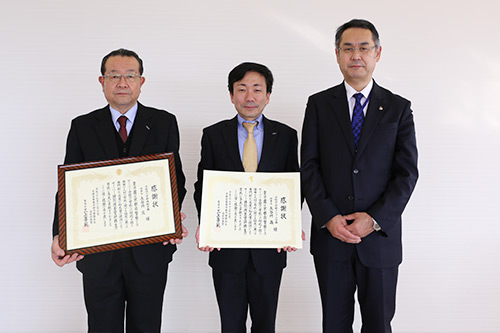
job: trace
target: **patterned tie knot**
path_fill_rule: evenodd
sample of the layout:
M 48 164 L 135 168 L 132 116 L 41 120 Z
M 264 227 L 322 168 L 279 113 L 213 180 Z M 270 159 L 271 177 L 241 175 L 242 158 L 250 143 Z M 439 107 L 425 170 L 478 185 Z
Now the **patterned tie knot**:
M 248 133 L 252 133 L 253 134 L 254 129 L 258 124 L 257 120 L 256 122 L 252 123 L 248 122 L 244 122 L 243 125 L 248 132 Z
M 363 98 L 363 94 L 359 93 L 355 93 L 357 94 L 354 94 L 355 100 L 356 98 L 356 103 L 362 104 L 361 103 L 361 99 Z

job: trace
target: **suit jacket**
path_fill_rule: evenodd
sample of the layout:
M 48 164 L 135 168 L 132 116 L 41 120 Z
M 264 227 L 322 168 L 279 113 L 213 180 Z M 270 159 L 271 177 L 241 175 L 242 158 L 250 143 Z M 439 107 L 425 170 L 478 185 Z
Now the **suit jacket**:
M 179 154 L 179 134 L 177 122 L 175 116 L 165 111 L 143 106 L 138 102 L 138 110 L 133 126 L 133 133 L 130 144 L 129 156 L 138 156 L 158 153 L 173 152 L 175 161 L 179 201 L 181 203 L 186 193 L 185 186 L 185 179 Z M 76 118 L 72 121 L 67 140 L 65 164 L 103 160 L 118 158 L 119 154 L 116 139 L 116 129 L 112 121 L 109 106 L 102 108 Z M 176 246 L 157 244 L 140 246 L 132 248 L 134 258 L 141 272 L 149 273 L 166 266 L 172 259 L 172 254 L 176 251 Z M 85 258 L 77 262 L 78 269 L 85 274 L 99 275 L 105 272 L 111 261 L 114 251 L 85 255 Z M 58 212 L 56 207 L 53 228 L 53 235 L 58 235 Z
M 229 120 L 225 120 L 204 129 L 201 144 L 201 158 L 198 168 L 198 179 L 195 185 L 194 198 L 199 216 L 201 211 L 203 175 L 203 170 L 238 171 L 244 172 L 238 149 L 237 116 Z M 263 117 L 264 135 L 261 157 L 257 172 L 299 172 L 297 153 L 297 134 L 295 130 L 284 124 Z M 250 255 L 257 271 L 262 273 L 271 272 L 283 269 L 286 265 L 286 252 L 277 253 L 276 249 L 221 249 L 221 251 L 214 250 L 210 254 L 209 263 L 212 268 L 222 269 L 233 272 L 240 272 L 246 268 Z
M 374 83 L 357 151 L 355 151 L 345 87 L 344 83 L 309 97 L 303 127 L 301 152 L 302 160 L 301 170 L 302 188 L 313 218 L 311 237 L 311 253 L 315 256 L 336 260 L 344 260 L 350 257 L 355 246 L 363 264 L 370 267 L 393 267 L 399 265 L 402 260 L 401 227 L 401 215 L 409 199 L 418 178 L 417 162 L 417 151 L 413 118 L 409 101 L 381 87 Z M 366 212 L 374 218 L 384 231 L 373 232 L 356 245 L 344 243 L 330 235 L 324 224 L 338 214 L 346 215 L 355 212 Z

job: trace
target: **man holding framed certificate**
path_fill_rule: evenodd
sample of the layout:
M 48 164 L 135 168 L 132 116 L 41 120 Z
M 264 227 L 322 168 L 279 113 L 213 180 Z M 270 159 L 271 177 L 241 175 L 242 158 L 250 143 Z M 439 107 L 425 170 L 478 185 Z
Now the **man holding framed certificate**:
M 265 107 L 269 102 L 273 81 L 272 72 L 264 65 L 247 62 L 237 66 L 229 73 L 228 86 L 231 100 L 235 107 L 238 115 L 231 119 L 225 120 L 204 129 L 201 145 L 201 158 L 198 168 L 198 179 L 195 185 L 194 197 L 199 216 L 202 216 L 202 202 L 213 198 L 205 197 L 204 178 L 204 170 L 257 172 L 299 172 L 297 153 L 297 132 L 286 125 L 269 119 L 261 115 Z M 214 247 L 201 245 L 200 250 L 210 252 L 209 263 L 213 270 L 213 278 L 221 320 L 221 332 L 246 332 L 246 319 L 249 308 L 252 321 L 252 332 L 274 332 L 279 290 L 283 269 L 286 265 L 286 251 L 293 251 L 296 247 L 286 246 L 279 248 L 219 248 L 214 251 Z M 252 193 L 242 194 L 237 193 L 230 196 L 234 206 L 238 207 L 241 200 L 248 202 Z M 244 215 L 242 224 L 249 224 L 251 219 Z M 196 240 L 198 244 L 200 228 L 198 228 Z M 247 214 L 256 214 L 246 208 Z M 246 195 L 245 199 L 241 199 L 241 195 Z
M 143 76 L 143 62 L 135 52 L 123 49 L 119 49 L 108 54 L 102 60 L 100 81 L 106 100 L 110 103 L 106 107 L 76 118 L 72 121 L 67 141 L 65 161 L 65 165 L 94 161 L 101 161 L 165 153 L 173 153 L 174 165 L 172 169 L 176 176 L 171 185 L 177 193 L 179 206 L 185 195 L 185 180 L 179 155 L 179 132 L 175 116 L 165 111 L 144 106 L 137 101 L 145 80 Z M 52 259 L 59 267 L 77 260 L 77 269 L 83 273 L 83 282 L 85 303 L 88 315 L 88 332 L 124 332 L 124 316 L 126 315 L 126 332 L 160 332 L 162 306 L 167 276 L 168 263 L 172 260 L 172 256 L 182 239 L 178 238 L 165 242 L 126 248 L 83 256 L 77 253 L 67 254 L 59 245 L 59 221 L 60 217 L 57 204 L 53 228 Z M 125 192 L 125 187 L 130 186 L 123 181 L 106 192 L 120 209 L 120 216 L 130 216 L 122 219 L 126 225 L 131 226 L 132 209 L 122 214 L 129 205 L 124 198 L 115 200 L 121 193 L 133 193 L 134 190 Z M 137 189 L 156 191 L 158 187 L 138 184 Z M 127 174 L 127 169 L 123 166 L 112 172 Z M 83 232 L 91 230 L 92 226 L 84 225 Z M 182 237 L 187 236 L 187 230 L 182 226 Z M 158 171 L 159 179 L 167 179 Z M 152 201 L 145 205 L 155 205 Z M 108 213 L 114 210 L 109 208 Z

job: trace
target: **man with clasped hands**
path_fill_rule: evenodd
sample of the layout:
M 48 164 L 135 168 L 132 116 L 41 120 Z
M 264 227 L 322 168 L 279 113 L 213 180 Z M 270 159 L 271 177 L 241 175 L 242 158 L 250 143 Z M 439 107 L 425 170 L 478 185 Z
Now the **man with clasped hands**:
M 174 152 L 179 202 L 181 203 L 186 193 L 185 180 L 179 155 L 179 132 L 175 116 L 165 111 L 144 106 L 137 101 L 145 80 L 143 76 L 143 62 L 135 52 L 123 49 L 119 49 L 108 54 L 102 59 L 100 81 L 106 100 L 110 103 L 106 107 L 78 117 L 72 121 L 68 136 L 64 163 L 67 164 L 170 152 Z M 88 315 L 88 332 L 124 332 L 124 318 L 126 312 L 126 332 L 160 332 L 164 292 L 166 284 L 168 264 L 181 239 L 173 239 L 168 242 L 152 244 L 82 256 L 77 254 L 65 255 L 58 242 L 58 218 L 57 203 L 53 227 L 52 259 L 59 267 L 77 260 L 77 269 L 83 273 L 83 282 L 85 303 Z M 187 230 L 183 227 L 182 237 L 187 237 Z M 181 213 L 181 220 L 186 216 Z
M 337 62 L 344 77 L 344 83 L 311 96 L 308 101 L 303 126 L 301 153 L 301 166 L 302 188 L 312 215 L 311 245 L 322 301 L 324 332 L 351 332 L 354 314 L 354 294 L 357 289 L 362 319 L 362 332 L 391 332 L 391 321 L 394 316 L 398 267 L 402 259 L 401 228 L 401 216 L 417 181 L 417 150 L 413 117 L 409 101 L 379 86 L 371 77 L 381 54 L 381 49 L 378 32 L 369 21 L 354 19 L 338 28 L 335 41 Z

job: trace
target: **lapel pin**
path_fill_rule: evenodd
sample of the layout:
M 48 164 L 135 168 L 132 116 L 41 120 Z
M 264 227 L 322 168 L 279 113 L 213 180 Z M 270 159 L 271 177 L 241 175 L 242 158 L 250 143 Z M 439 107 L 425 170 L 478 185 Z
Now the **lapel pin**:
M 382 111 L 384 109 L 383 106 L 379 106 L 379 110 Z
M 150 128 L 148 125 L 147 126 L 146 124 L 146 128 L 149 132 Z
M 272 132 L 272 135 L 277 135 L 277 132 Z

